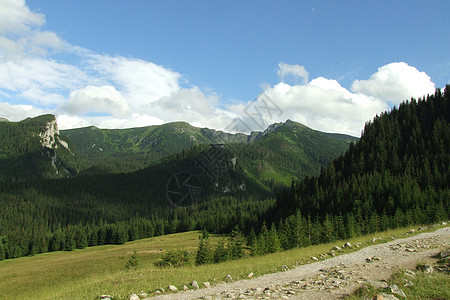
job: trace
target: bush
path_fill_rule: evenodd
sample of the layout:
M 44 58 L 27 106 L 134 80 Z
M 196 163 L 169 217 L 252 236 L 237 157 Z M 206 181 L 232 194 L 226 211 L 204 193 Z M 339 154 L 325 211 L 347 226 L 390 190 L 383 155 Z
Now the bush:
M 129 269 L 131 268 L 135 269 L 139 266 L 140 262 L 138 256 L 137 257 L 137 252 L 136 249 L 131 257 L 130 257 L 125 266 L 125 268 Z
M 154 264 L 159 267 L 180 267 L 189 263 L 189 252 L 182 248 L 180 249 L 166 251 L 162 254 L 160 260 L 156 261 Z

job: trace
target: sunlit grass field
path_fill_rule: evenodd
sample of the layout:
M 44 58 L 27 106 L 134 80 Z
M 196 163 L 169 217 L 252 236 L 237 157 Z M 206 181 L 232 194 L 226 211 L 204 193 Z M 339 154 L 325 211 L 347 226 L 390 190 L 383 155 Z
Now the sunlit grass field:
M 384 241 L 391 241 L 391 236 L 402 237 L 412 228 L 403 228 L 336 242 L 289 250 L 268 255 L 255 257 L 248 257 L 238 260 L 200 266 L 193 265 L 198 244 L 200 232 L 195 231 L 162 236 L 127 243 L 123 245 L 110 245 L 93 247 L 69 252 L 64 251 L 48 253 L 8 260 L 0 261 L 0 299 L 99 299 L 100 295 L 105 294 L 112 295 L 116 299 L 128 299 L 131 294 L 143 291 L 150 294 L 159 288 L 166 289 L 168 285 L 174 285 L 180 290 L 184 284 L 189 287 L 193 279 L 200 283 L 208 281 L 212 284 L 223 282 L 226 275 L 230 274 L 234 280 L 246 278 L 251 271 L 255 276 L 280 271 L 282 265 L 292 266 L 305 263 L 312 257 L 329 252 L 334 245 L 341 245 L 348 241 L 353 244 L 358 243 L 363 243 L 362 247 L 372 244 L 372 237 L 384 237 Z M 163 250 L 177 249 L 182 247 L 191 253 L 191 260 L 192 264 L 178 268 L 157 268 L 153 263 L 159 259 Z M 129 269 L 125 268 L 126 263 L 136 249 L 140 263 L 137 269 Z M 222 237 L 215 235 L 211 235 L 210 242 L 212 247 Z

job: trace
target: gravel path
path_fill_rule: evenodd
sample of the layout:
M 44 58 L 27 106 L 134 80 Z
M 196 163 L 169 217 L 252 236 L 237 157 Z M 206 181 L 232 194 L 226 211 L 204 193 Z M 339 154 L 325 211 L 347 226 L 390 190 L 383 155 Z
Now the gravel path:
M 314 263 L 299 266 L 288 271 L 264 275 L 256 278 L 221 284 L 210 288 L 186 291 L 149 298 L 153 300 L 168 299 L 338 299 L 351 293 L 359 287 L 366 283 L 381 287 L 387 285 L 383 280 L 387 279 L 398 269 L 413 269 L 418 262 L 426 262 L 431 257 L 450 245 L 450 226 L 435 231 L 392 241 L 387 243 L 370 246 L 357 251 Z

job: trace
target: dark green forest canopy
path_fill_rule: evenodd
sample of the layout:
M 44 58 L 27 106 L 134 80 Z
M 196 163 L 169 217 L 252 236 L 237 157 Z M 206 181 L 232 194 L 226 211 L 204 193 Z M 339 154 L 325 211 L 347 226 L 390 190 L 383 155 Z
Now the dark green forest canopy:
M 264 253 L 333 240 L 410 224 L 429 223 L 447 219 L 450 195 L 449 186 L 449 86 L 442 95 L 440 91 L 420 99 L 407 101 L 367 123 L 360 140 L 350 144 L 350 149 L 340 151 L 327 134 L 321 133 L 308 140 L 303 140 L 314 131 L 297 123 L 283 126 L 251 143 L 230 144 L 224 149 L 227 159 L 237 157 L 236 166 L 227 170 L 220 179 L 219 187 L 208 174 L 198 174 L 206 192 L 190 206 L 176 207 L 170 205 L 165 188 L 169 179 L 180 172 L 191 171 L 192 164 L 209 149 L 210 145 L 201 145 L 164 157 L 147 168 L 135 172 L 114 174 L 103 173 L 79 175 L 69 179 L 22 181 L 18 183 L 4 183 L 0 185 L 0 205 L 2 221 L 0 229 L 0 258 L 9 258 L 49 251 L 65 250 L 109 243 L 121 243 L 130 240 L 180 231 L 205 228 L 212 232 L 229 232 L 237 226 L 239 230 L 256 238 L 246 244 L 257 253 Z M 266 249 L 257 249 L 261 244 L 272 245 Z M 327 167 L 333 154 L 338 157 Z M 237 189 L 243 181 L 247 189 Z M 230 192 L 224 193 L 224 187 L 231 187 Z M 283 186 L 294 178 L 289 188 Z
M 271 212 L 279 219 L 300 210 L 302 214 L 323 217 L 328 214 L 341 215 L 351 214 L 358 220 L 368 219 L 372 214 L 392 216 L 402 213 L 415 213 L 420 220 L 443 219 L 447 218 L 449 206 L 450 153 L 449 149 L 450 139 L 450 115 L 449 86 L 447 86 L 443 95 L 439 89 L 434 95 L 430 95 L 418 100 L 412 99 L 403 103 L 399 107 L 375 117 L 372 121 L 366 123 L 361 139 L 350 146 L 349 150 L 337 159 L 328 167 L 323 169 L 318 177 L 309 177 L 297 182 L 278 196 L 277 207 Z
M 10 152 L 3 151 L 5 158 L 2 165 L 3 181 L 0 185 L 0 212 L 2 219 L 0 230 L 5 256 L 9 258 L 49 251 L 78 248 L 97 244 L 114 243 L 161 234 L 204 228 L 216 232 L 229 232 L 237 223 L 242 228 L 259 226 L 263 213 L 274 204 L 274 190 L 296 178 L 319 173 L 320 169 L 346 150 L 353 137 L 328 135 L 291 121 L 274 125 L 273 130 L 253 135 L 251 141 L 237 143 L 244 135 L 231 135 L 193 127 L 185 123 L 172 123 L 164 126 L 125 130 L 104 130 L 89 128 L 55 133 L 53 139 L 67 141 L 70 152 L 59 142 L 49 147 L 42 147 L 41 132 L 48 130 L 48 124 L 56 121 L 54 116 L 49 115 L 14 123 L 6 123 L 1 131 Z M 193 173 L 199 179 L 201 194 L 190 207 L 174 207 L 172 199 L 168 199 L 168 187 L 171 180 L 186 173 Z M 28 135 L 31 141 L 24 150 L 16 151 L 14 146 Z M 211 177 L 210 171 L 216 171 L 217 163 L 226 163 L 225 170 L 217 177 Z M 210 144 L 225 139 L 229 142 L 212 152 L 213 156 L 208 156 L 213 148 Z M 101 158 L 92 158 L 86 148 L 105 153 Z M 205 139 L 207 145 L 186 144 L 182 141 L 200 140 Z M 73 174 L 66 172 L 56 172 L 60 166 L 65 170 L 74 170 Z M 149 157 L 155 152 L 159 159 L 154 161 Z M 160 156 L 153 146 L 165 152 Z M 68 178 L 58 179 L 62 173 Z M 199 168 L 204 163 L 208 170 Z M 135 168 L 140 169 L 133 172 L 125 172 Z M 81 155 L 83 147 L 87 152 Z

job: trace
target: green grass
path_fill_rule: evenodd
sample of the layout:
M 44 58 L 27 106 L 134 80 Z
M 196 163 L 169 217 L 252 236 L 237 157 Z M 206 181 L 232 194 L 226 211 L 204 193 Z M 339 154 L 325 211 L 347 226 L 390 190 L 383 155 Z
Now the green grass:
M 312 257 L 329 252 L 334 245 L 342 245 L 345 241 L 341 241 L 280 252 L 264 256 L 254 257 L 247 257 L 240 260 L 202 266 L 189 265 L 179 268 L 157 268 L 153 263 L 160 258 L 161 253 L 160 248 L 167 250 L 183 247 L 192 253 L 191 260 L 195 261 L 195 254 L 198 244 L 199 232 L 187 232 L 130 242 L 123 245 L 112 245 L 93 247 L 71 252 L 56 252 L 41 254 L 35 256 L 0 261 L 0 299 L 8 299 L 13 297 L 17 299 L 98 299 L 100 295 L 105 294 L 113 295 L 117 299 L 128 299 L 130 294 L 144 291 L 150 294 L 160 287 L 166 288 L 170 283 L 180 288 L 184 285 L 189 285 L 194 280 L 201 282 L 208 281 L 212 284 L 222 282 L 227 274 L 231 275 L 234 280 L 247 278 L 248 273 L 253 272 L 255 276 L 280 271 L 282 265 L 292 266 L 305 263 Z M 353 244 L 360 242 L 365 246 L 370 244 L 373 237 L 384 236 L 386 241 L 392 236 L 401 237 L 411 228 L 404 228 L 376 234 L 369 235 L 347 240 Z M 136 270 L 124 268 L 126 264 L 135 249 L 140 261 L 140 265 Z M 211 235 L 211 245 L 215 244 L 221 236 Z
M 400 270 L 393 275 L 388 281 L 388 285 L 396 284 L 405 294 L 407 299 L 450 299 L 450 275 L 445 273 L 438 272 L 436 271 L 430 274 L 419 271 L 415 271 L 416 275 L 412 276 L 404 272 L 404 270 Z M 381 289 L 377 289 L 371 286 L 367 286 L 358 290 L 352 296 L 345 298 L 348 300 L 367 299 L 371 299 L 378 294 L 383 293 L 391 294 L 391 293 L 389 288 Z M 412 282 L 412 286 L 404 287 L 405 283 L 409 281 Z M 402 299 L 402 297 L 398 296 L 396 297 Z

